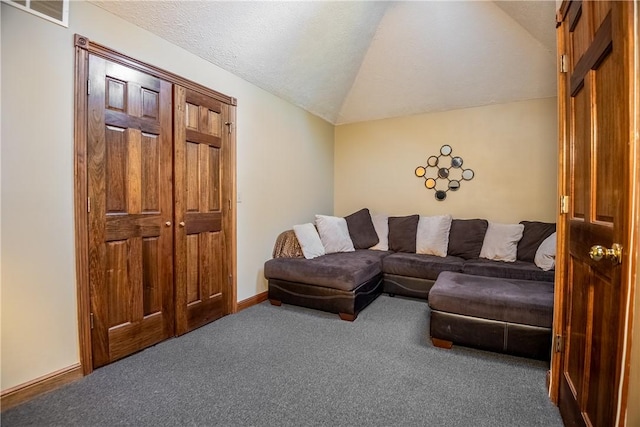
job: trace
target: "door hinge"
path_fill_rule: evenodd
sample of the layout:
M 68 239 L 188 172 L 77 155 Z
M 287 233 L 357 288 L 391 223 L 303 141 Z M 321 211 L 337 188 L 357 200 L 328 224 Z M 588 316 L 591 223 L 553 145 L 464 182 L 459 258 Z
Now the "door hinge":
M 90 329 L 93 329 L 94 327 L 94 314 L 92 313 L 90 313 Z
M 87 212 L 90 213 L 91 209 L 90 197 L 88 197 L 87 200 Z
M 560 212 L 561 214 L 565 214 L 569 213 L 569 196 L 563 194 L 560 198 Z
M 227 125 L 228 130 L 228 134 L 231 134 L 232 130 L 233 122 L 225 122 L 226 127 Z
M 87 80 L 87 95 L 90 95 L 91 91 L 91 81 L 89 80 Z
M 560 56 L 560 72 L 563 73 L 569 72 L 568 71 L 567 55 L 565 54 L 564 54 Z
M 554 352 L 559 353 L 564 351 L 564 347 L 563 338 L 561 335 L 555 335 L 554 340 Z

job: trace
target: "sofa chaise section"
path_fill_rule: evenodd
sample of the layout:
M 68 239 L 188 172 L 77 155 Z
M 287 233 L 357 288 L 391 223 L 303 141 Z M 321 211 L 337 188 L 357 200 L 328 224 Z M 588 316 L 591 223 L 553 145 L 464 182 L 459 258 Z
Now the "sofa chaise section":
M 389 253 L 384 251 L 364 250 L 355 251 L 329 254 L 313 259 L 283 257 L 271 259 L 265 263 L 265 275 L 269 283 L 269 299 L 274 306 L 282 303 L 297 305 L 339 314 L 343 320 L 354 320 L 359 312 L 382 293 L 382 279 L 381 260 Z

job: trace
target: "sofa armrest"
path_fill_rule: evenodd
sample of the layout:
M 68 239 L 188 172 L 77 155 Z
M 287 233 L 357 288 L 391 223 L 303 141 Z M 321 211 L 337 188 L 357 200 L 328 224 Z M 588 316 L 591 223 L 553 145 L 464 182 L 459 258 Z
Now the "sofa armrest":
M 300 245 L 293 230 L 288 230 L 283 232 L 277 237 L 272 254 L 273 258 L 279 258 L 283 257 L 288 258 L 303 258 L 304 256 Z

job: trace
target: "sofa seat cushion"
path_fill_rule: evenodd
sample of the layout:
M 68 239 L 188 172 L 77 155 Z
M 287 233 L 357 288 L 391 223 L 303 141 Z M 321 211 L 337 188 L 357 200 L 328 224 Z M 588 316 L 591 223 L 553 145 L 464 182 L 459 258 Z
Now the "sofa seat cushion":
M 276 279 L 342 290 L 351 291 L 363 283 L 381 274 L 381 260 L 390 253 L 385 251 L 365 250 L 357 250 L 352 252 L 334 253 L 321 256 L 313 259 L 295 258 L 283 258 L 271 259 L 265 263 L 264 275 L 268 279 Z
M 465 261 L 462 272 L 466 274 L 511 279 L 516 279 L 538 281 L 554 282 L 554 271 L 545 271 L 539 268 L 533 263 L 521 261 L 510 262 L 506 262 L 483 259 L 477 259 L 475 260 L 469 260 Z
M 553 283 L 511 279 L 475 276 L 452 272 L 442 272 L 430 291 L 428 299 L 430 308 L 434 310 L 461 315 L 540 327 L 552 327 L 553 311 L 554 287 Z
M 409 253 L 395 253 L 384 258 L 382 262 L 382 269 L 384 273 L 425 279 L 436 280 L 441 271 L 451 271 L 462 272 L 463 265 L 465 261 L 461 258 L 452 256 L 442 257 L 432 255 Z

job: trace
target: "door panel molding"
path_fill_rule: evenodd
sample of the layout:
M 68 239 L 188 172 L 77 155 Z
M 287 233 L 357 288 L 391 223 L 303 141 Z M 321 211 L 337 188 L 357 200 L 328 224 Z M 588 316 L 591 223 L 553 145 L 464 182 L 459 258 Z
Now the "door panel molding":
M 584 83 L 585 77 L 590 70 L 598 68 L 599 65 L 611 50 L 613 41 L 612 34 L 611 13 L 609 13 L 598 30 L 592 43 L 583 56 L 579 59 L 571 78 L 571 95 L 574 96 L 580 89 Z
M 94 366 L 91 335 L 92 333 L 89 243 L 89 226 L 88 171 L 88 91 L 99 88 L 89 88 L 89 56 L 93 55 L 106 59 L 111 75 L 117 75 L 117 68 L 122 66 L 136 70 L 133 79 L 144 86 L 149 84 L 149 76 L 188 88 L 211 104 L 212 109 L 227 107 L 231 129 L 235 122 L 237 100 L 233 98 L 167 71 L 135 59 L 92 41 L 76 33 L 74 42 L 75 50 L 75 75 L 74 96 L 75 104 L 74 127 L 74 198 L 77 300 L 79 344 L 80 350 L 80 363 L 83 376 L 91 373 Z M 222 226 L 227 227 L 231 234 L 224 244 L 231 258 L 228 270 L 228 283 L 229 291 L 225 297 L 226 313 L 233 313 L 237 311 L 236 246 L 236 208 L 235 166 L 236 132 L 231 132 L 228 137 L 229 160 L 223 173 L 230 185 L 229 204 L 229 214 L 224 216 Z M 153 134 L 158 132 L 152 124 L 156 111 L 142 111 L 138 119 L 144 142 L 146 133 Z M 154 220 L 144 219 L 141 214 L 140 238 L 144 248 L 146 236 L 154 235 L 158 227 Z M 120 105 L 113 105 L 108 111 L 109 123 L 115 126 L 122 124 L 122 114 L 118 114 Z M 109 220 L 108 231 L 114 234 L 114 241 L 122 231 L 118 229 L 118 220 L 116 215 Z M 155 196 L 150 195 L 148 200 L 143 196 L 142 204 L 149 200 L 154 201 Z M 153 210 L 145 210 L 143 205 L 142 214 L 153 213 Z M 214 146 L 219 143 L 215 138 L 209 142 Z M 116 82 L 112 90 L 119 90 Z M 115 104 L 119 104 L 118 97 L 114 97 Z M 146 94 L 143 89 L 142 97 L 153 93 Z M 173 261 L 165 259 L 165 264 Z M 146 173 L 143 166 L 141 173 Z M 118 354 L 122 349 L 116 349 Z
M 564 1 L 561 5 L 556 16 L 557 69 L 558 95 L 557 100 L 558 118 L 558 144 L 557 189 L 558 199 L 556 205 L 556 210 L 559 214 L 556 223 L 557 240 L 555 274 L 554 281 L 556 289 L 564 288 L 565 278 L 568 273 L 568 251 L 565 237 L 567 232 L 566 213 L 562 213 L 562 199 L 569 196 L 569 189 L 567 185 L 569 173 L 568 155 L 569 145 L 567 121 L 563 119 L 568 113 L 567 98 L 560 95 L 567 91 L 567 83 L 562 68 L 562 62 L 567 63 L 568 53 L 565 49 L 565 31 L 561 25 L 570 7 L 570 2 Z M 557 405 L 560 392 L 562 358 L 553 345 L 549 376 L 549 396 L 551 401 Z M 554 339 L 565 337 L 566 333 L 564 329 L 565 303 L 565 293 L 555 291 L 554 296 L 554 308 L 553 335 Z
M 75 73 L 74 92 L 75 104 L 74 127 L 74 200 L 76 267 L 76 282 L 80 360 L 81 369 L 84 376 L 93 371 L 93 366 L 91 346 L 91 336 L 89 274 L 88 240 L 89 236 L 88 227 L 88 199 L 87 176 L 87 148 L 88 76 L 88 63 L 89 53 L 87 49 L 88 39 L 82 38 L 82 43 L 78 43 L 78 36 L 76 36 L 75 53 Z

